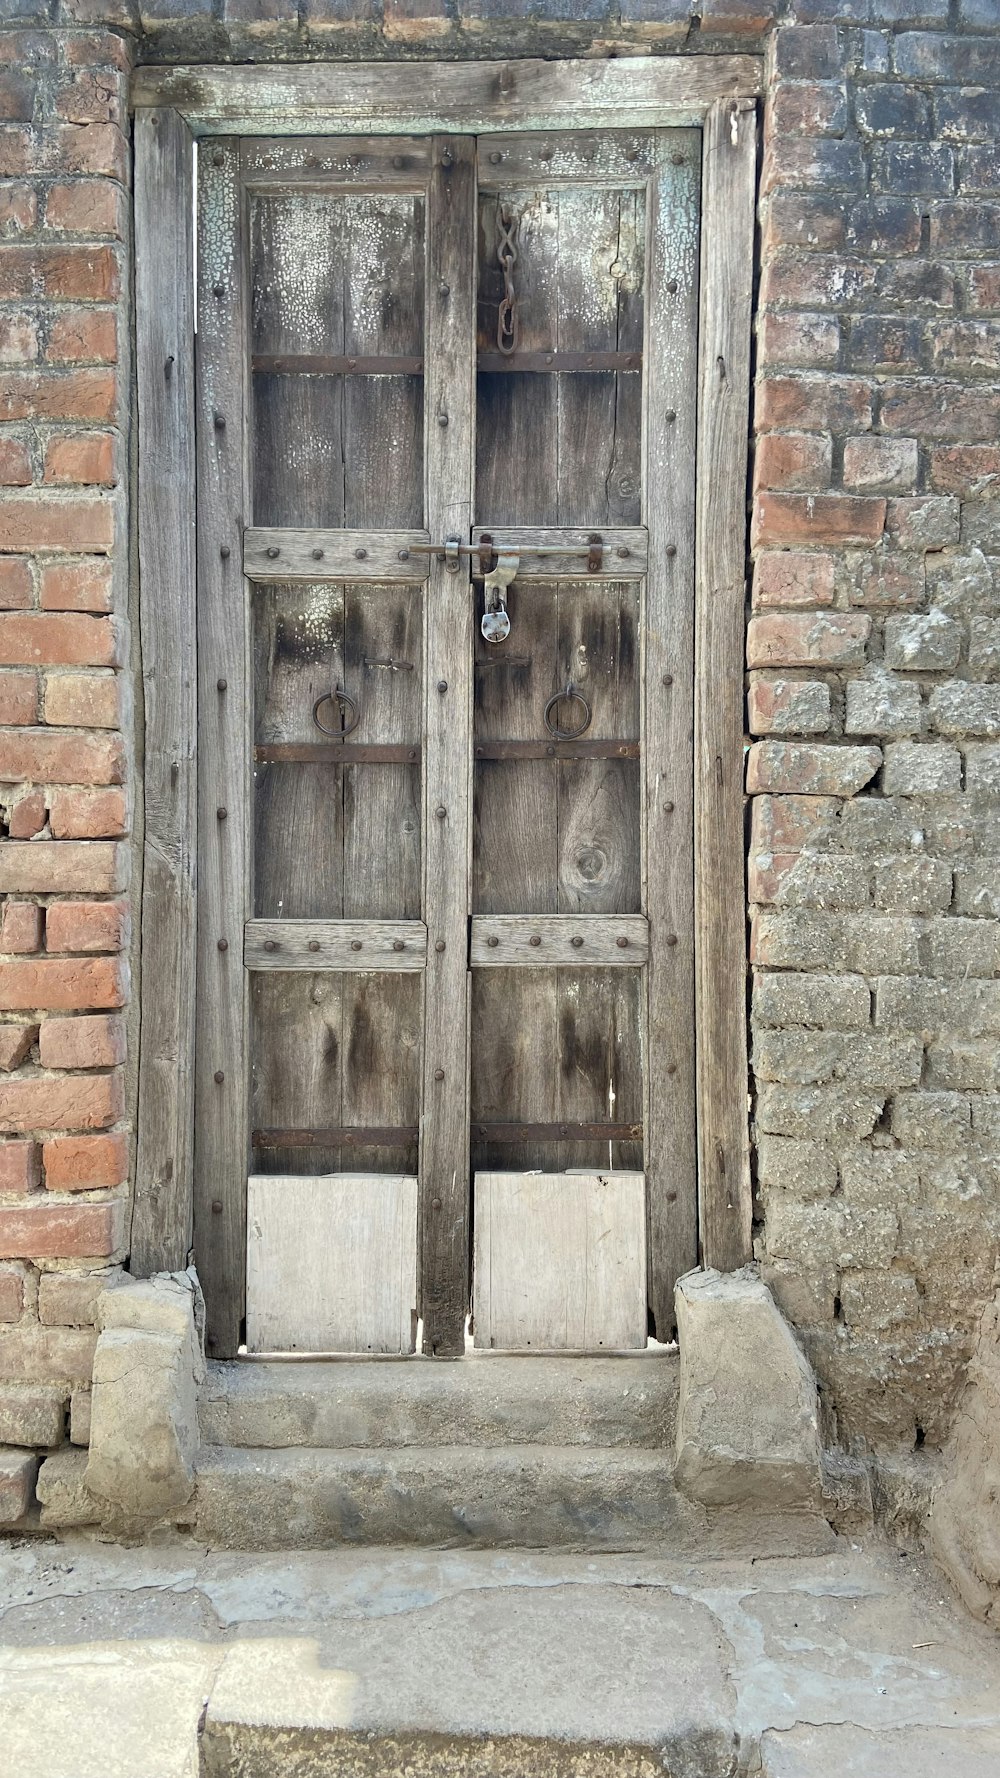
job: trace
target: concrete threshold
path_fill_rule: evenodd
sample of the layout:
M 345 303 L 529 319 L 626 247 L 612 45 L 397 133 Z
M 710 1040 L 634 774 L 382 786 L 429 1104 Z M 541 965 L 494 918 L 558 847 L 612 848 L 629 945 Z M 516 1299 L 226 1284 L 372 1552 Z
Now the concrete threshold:
M 995 1778 L 1000 1768 L 1000 1645 L 994 1632 L 968 1619 L 923 1558 L 875 1543 L 863 1549 L 841 1540 L 828 1556 L 687 1561 L 671 1557 L 385 1550 L 268 1555 L 208 1554 L 194 1547 L 127 1550 L 77 1538 L 57 1545 L 25 1541 L 0 1548 L 0 1769 L 19 1778 L 439 1778 L 872 1778 Z

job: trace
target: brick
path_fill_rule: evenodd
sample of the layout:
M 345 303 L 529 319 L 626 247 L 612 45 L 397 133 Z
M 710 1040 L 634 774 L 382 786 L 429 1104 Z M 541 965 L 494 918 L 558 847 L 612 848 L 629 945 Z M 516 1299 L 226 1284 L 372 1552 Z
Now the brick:
M 55 107 L 58 115 L 73 123 L 82 124 L 97 122 L 121 122 L 124 109 L 124 95 L 121 81 L 110 70 L 79 70 L 57 93 Z
M 866 381 L 851 377 L 797 375 L 793 376 L 769 376 L 758 382 L 756 400 L 756 424 L 759 431 L 788 427 L 837 433 L 867 429 L 872 423 L 872 388 Z
M 954 873 L 954 905 L 957 912 L 967 916 L 1000 919 L 1000 874 L 997 870 L 995 858 L 977 864 L 962 864 Z
M 869 869 L 866 861 L 842 855 L 818 855 L 804 852 L 791 861 L 788 869 L 780 869 L 781 861 L 776 858 L 772 867 L 775 879 L 774 894 L 756 899 L 772 901 L 780 906 L 818 908 L 833 910 L 867 908 L 871 898 Z
M 757 1081 L 776 1081 L 786 1084 L 811 1085 L 838 1082 L 887 1092 L 916 1085 L 920 1079 L 924 1046 L 917 1036 L 868 1035 L 860 1032 L 816 1031 L 805 1044 L 800 1031 L 761 1030 L 756 1033 L 753 1062 Z
M 0 316 L 0 365 L 32 365 L 39 356 L 39 343 L 38 324 L 34 317 L 21 313 L 9 313 Z
M 34 1009 L 63 1010 L 117 1008 L 126 1004 L 128 984 L 127 966 L 123 958 L 80 959 L 76 961 L 39 958 L 0 963 L 0 1010 Z
M 17 1271 L 9 1269 L 0 1269 L 0 1322 L 11 1323 L 19 1320 L 23 1310 L 24 1298 L 23 1279 Z
M 950 1151 L 966 1149 L 970 1139 L 971 1122 L 969 1101 L 958 1093 L 923 1091 L 916 1093 L 902 1093 L 894 1097 L 891 1115 L 891 1125 L 893 1136 L 907 1147 L 925 1147 Z
M 126 1056 L 126 1038 L 124 1021 L 119 1017 L 103 1015 L 44 1019 L 39 1034 L 39 1058 L 42 1067 L 50 1069 L 83 1069 L 112 1067 L 124 1063 Z
M 932 692 L 929 703 L 929 723 L 938 733 L 953 736 L 969 736 L 985 739 L 996 739 L 1000 734 L 1000 687 L 956 681 L 937 686 Z
M 889 438 L 868 435 L 846 440 L 844 447 L 843 479 L 846 488 L 857 491 L 889 491 L 910 489 L 914 486 L 918 471 L 918 445 L 916 439 Z
M 80 613 L 30 613 L 0 613 L 0 658 L 5 664 L 113 666 L 119 662 L 121 648 L 120 634 L 114 620 Z
M 959 280 L 954 270 L 935 261 L 916 258 L 883 262 L 877 267 L 875 282 L 875 302 L 880 309 L 932 313 L 936 310 L 954 310 L 960 296 Z M 907 330 L 905 360 L 913 359 L 915 364 L 920 360 L 920 336 L 918 324 L 914 321 Z M 897 368 L 904 368 L 904 355 L 897 360 Z
M 973 375 L 994 376 L 1000 369 L 1000 321 L 980 320 L 963 320 L 956 322 L 936 322 L 930 333 L 931 354 L 934 366 L 946 372 Z
M 848 121 L 846 95 L 844 84 L 830 84 L 779 85 L 772 95 L 768 130 L 775 139 L 790 135 L 816 136 L 825 134 L 842 135 Z
M 38 1024 L 0 1022 L 0 1071 L 9 1073 L 18 1068 L 28 1055 L 33 1044 L 38 1036 Z
M 817 1200 L 830 1196 L 836 1189 L 838 1180 L 836 1159 L 833 1154 L 818 1143 L 781 1136 L 767 1135 L 760 1138 L 757 1148 L 757 1163 L 758 1177 L 763 1183 L 793 1192 L 804 1201 Z M 778 986 L 788 978 L 769 977 L 761 979 Z M 803 982 L 816 981 L 816 977 L 804 977 Z M 825 978 L 832 982 L 838 978 Z
M 970 621 L 968 657 L 970 670 L 985 676 L 1000 676 L 1000 618 L 976 617 Z
M 956 748 L 944 745 L 900 741 L 891 743 L 885 748 L 885 767 L 883 777 L 883 790 L 886 795 L 949 795 L 961 790 L 961 756 Z
M 832 138 L 784 136 L 771 139 L 765 150 L 761 188 L 763 195 L 785 186 L 798 189 L 853 192 L 864 185 L 864 164 L 860 147 L 855 141 Z
M 35 724 L 37 720 L 38 684 L 35 674 L 15 673 L 1 673 L 0 678 L 0 724 L 14 726 Z
M 44 916 L 42 908 L 33 902 L 13 901 L 8 899 L 4 903 L 0 920 L 0 951 L 7 953 L 30 953 L 38 950 L 41 946 Z
M 129 824 L 127 800 L 124 790 L 91 791 L 77 789 L 70 791 L 52 793 L 49 825 L 55 839 L 115 838 L 127 835 Z
M 934 977 L 1000 977 L 1000 922 L 960 917 L 954 914 L 927 920 L 921 950 L 921 964 L 923 972 Z
M 54 315 L 49 331 L 45 357 L 52 364 L 81 364 L 104 365 L 115 364 L 117 357 L 117 320 L 113 310 L 73 310 Z M 78 417 L 110 420 L 114 419 L 114 384 L 107 375 L 90 378 L 86 386 L 87 396 L 91 411 Z
M 813 369 L 836 366 L 839 360 L 840 344 L 840 322 L 831 316 L 786 312 L 776 313 L 772 311 L 761 315 L 758 325 L 758 362 L 762 368 L 784 367 Z
M 111 122 L 80 125 L 65 123 L 49 131 L 51 163 L 58 168 L 61 176 L 90 175 L 111 177 L 124 184 L 128 171 L 128 146 L 120 128 Z
M 1000 446 L 996 445 L 937 446 L 929 453 L 929 477 L 931 487 L 941 493 L 960 496 L 1000 495 Z
M 127 904 L 120 901 L 63 901 L 49 905 L 46 924 L 46 947 L 49 952 L 117 952 L 127 949 L 130 937 L 130 920 Z
M 981 1040 L 950 1038 L 948 1040 L 930 1045 L 927 1054 L 927 1073 L 929 1082 L 934 1088 L 943 1089 L 994 1092 L 1000 1089 L 1000 1048 L 994 1039 Z
M 904 670 L 945 670 L 955 667 L 959 658 L 962 636 L 962 626 L 936 608 L 927 612 L 891 617 L 885 623 L 884 657 L 887 667 Z
M 921 926 L 914 918 L 862 912 L 835 912 L 798 908 L 755 916 L 752 934 L 752 960 L 761 966 L 875 975 L 882 971 L 914 974 L 921 965 Z
M 926 571 L 923 559 L 909 559 L 879 551 L 858 556 L 848 555 L 842 561 L 844 587 L 849 603 L 869 609 L 920 605 L 924 601 L 926 589 Z
M 32 1453 L 13 1449 L 5 1450 L 0 1449 L 0 1524 L 9 1526 L 17 1524 L 28 1512 L 34 1500 L 34 1494 L 39 1462 L 38 1457 Z
M 954 151 L 949 145 L 922 141 L 876 144 L 871 151 L 871 191 L 895 194 L 908 193 L 946 197 L 954 192 Z
M 32 460 L 28 448 L 23 441 L 11 438 L 0 438 L 0 486 L 12 486 L 25 487 L 31 485 L 33 478 Z
M 124 233 L 123 194 L 120 187 L 111 180 L 88 179 L 68 183 L 62 182 L 51 185 L 45 199 L 44 223 L 48 230 L 66 233 L 80 233 L 88 235 L 109 235 L 120 240 Z
M 874 902 L 876 907 L 891 912 L 926 914 L 945 911 L 952 902 L 952 871 L 944 861 L 922 856 L 877 860 L 874 869 Z
M 64 1436 L 66 1395 L 61 1390 L 50 1388 L 0 1384 L 0 1445 L 40 1446 L 50 1448 L 60 1445 Z
M 775 250 L 783 245 L 828 251 L 842 245 L 845 239 L 845 217 L 843 200 L 814 193 L 806 194 L 778 192 L 772 195 L 764 207 L 762 254 L 765 263 L 770 260 Z
M 881 422 L 883 430 L 932 439 L 952 439 L 960 443 L 986 442 L 993 444 L 1000 429 L 1000 392 L 939 380 L 887 389 L 882 399 Z
M 1000 554 L 1000 505 L 991 499 L 983 502 L 966 501 L 961 508 L 960 538 L 963 544 L 969 547 L 978 547 L 994 555 Z
M 912 198 L 880 196 L 860 201 L 852 205 L 848 214 L 845 235 L 846 244 L 858 253 L 883 258 L 888 255 L 908 255 L 918 252 L 921 240 L 921 205 Z
M 89 1446 L 91 1433 L 92 1395 L 91 1389 L 75 1388 L 70 1399 L 70 1439 L 72 1444 L 78 1446 Z
M 48 817 L 45 791 L 39 788 L 35 788 L 18 797 L 10 811 L 8 830 L 12 839 L 29 839 L 42 832 Z
M 112 546 L 114 534 L 114 508 L 106 496 L 95 494 L 70 500 L 53 495 L 45 497 L 10 499 L 0 503 L 0 551 L 108 551 Z
M 830 687 L 824 682 L 755 678 L 751 683 L 748 700 L 748 717 L 750 732 L 754 734 L 812 734 L 826 731 L 830 723 Z
M 877 989 L 877 1024 L 920 1034 L 928 1041 L 946 1031 L 973 1038 L 1000 1033 L 1000 983 L 992 981 L 943 980 L 885 977 L 879 981 Z
M 985 799 L 1000 799 L 1000 746 L 993 746 L 974 744 L 966 749 L 966 787 L 969 794 Z
M 9 1382 L 61 1382 L 87 1384 L 91 1381 L 96 1337 L 94 1331 L 43 1327 L 31 1324 L 0 1332 L 0 1374 Z M 11 1257 L 38 1258 L 78 1257 L 76 1252 L 62 1254 L 44 1245 L 46 1228 L 50 1230 L 54 1246 L 66 1246 L 81 1238 L 102 1239 L 102 1229 L 109 1226 L 108 1212 L 116 1210 L 113 1203 L 55 1205 L 44 1201 L 40 1204 L 0 1211 L 0 1245 L 31 1245 L 39 1251 Z
M 94 1327 L 96 1320 L 97 1299 L 104 1290 L 116 1288 L 127 1278 L 121 1267 L 101 1267 L 79 1272 L 44 1272 L 39 1280 L 38 1311 L 40 1324 L 48 1326 Z
M 0 420 L 82 421 L 111 422 L 115 416 L 117 405 L 116 379 L 113 371 L 105 368 L 49 369 L 18 370 L 4 367 L 0 373 Z
M 124 774 L 124 752 L 121 737 L 117 735 L 55 733 L 46 729 L 19 728 L 0 732 L 0 782 L 32 781 L 53 784 L 113 784 L 122 782 Z
M 43 463 L 43 482 L 53 485 L 97 485 L 112 487 L 117 483 L 116 448 L 114 435 L 106 432 L 88 432 L 54 436 L 47 442 Z
M 765 435 L 757 441 L 754 463 L 754 488 L 820 491 L 829 488 L 832 472 L 832 442 L 829 437 L 800 433 L 775 433 Z
M 986 205 L 980 198 L 935 204 L 930 213 L 930 248 L 933 253 L 953 255 L 993 253 L 1000 247 L 1000 205 Z
M 107 1128 L 123 1116 L 124 1096 L 121 1074 L 111 1074 L 75 1074 L 62 1077 L 13 1078 L 0 1084 L 0 1129 L 15 1134 L 41 1130 L 82 1130 Z M 0 1257 L 33 1257 L 29 1254 L 8 1254 L 0 1244 Z M 56 1251 L 50 1257 L 62 1257 Z M 85 1247 L 76 1252 L 88 1252 Z
M 754 565 L 753 602 L 755 609 L 776 607 L 827 606 L 834 602 L 834 563 L 831 555 L 790 551 L 761 552 Z
M 922 701 L 918 686 L 873 669 L 870 677 L 850 681 L 846 688 L 845 734 L 899 737 L 919 732 L 922 720 Z
M 855 112 L 859 129 L 866 135 L 899 138 L 927 138 L 931 132 L 930 101 L 928 96 L 914 87 L 896 83 L 876 83 L 858 88 L 855 103 Z
M 819 795 L 852 796 L 873 778 L 882 761 L 881 751 L 874 747 L 808 745 L 771 741 L 756 742 L 749 750 L 746 787 L 750 793 L 764 791 Z
M 894 372 L 920 369 L 924 344 L 920 322 L 896 317 L 869 315 L 852 318 L 847 343 L 847 359 L 851 367 L 879 372 Z
M 780 80 L 813 82 L 838 79 L 843 70 L 842 55 L 837 32 L 834 27 L 822 24 L 808 27 L 784 27 L 775 36 L 775 71 Z
M 114 301 L 120 293 L 120 271 L 114 249 L 108 246 L 52 246 L 0 244 L 0 299 L 32 298 L 53 301 Z
M 37 195 L 29 184 L 4 181 L 0 186 L 0 238 L 9 239 L 34 229 L 37 216 Z
M 747 658 L 749 667 L 825 665 L 853 665 L 863 663 L 866 643 L 871 632 L 871 619 L 862 615 L 835 613 L 776 613 L 751 617 L 747 638 Z
M 752 538 L 755 546 L 788 543 L 845 544 L 877 541 L 882 534 L 885 518 L 885 501 L 841 494 L 801 495 L 766 493 L 758 495 L 754 509 Z
M 933 92 L 934 133 L 944 139 L 960 143 L 977 140 L 991 140 L 996 134 L 996 111 L 995 94 L 965 87 Z
M 18 559 L 0 559 L 0 611 L 24 610 L 30 607 L 32 598 L 32 582 L 30 570 L 26 562 Z
M 960 507 L 958 501 L 949 497 L 933 496 L 896 496 L 888 499 L 886 511 L 886 536 L 901 548 L 922 551 L 943 549 L 960 542 Z
M 121 687 L 115 674 L 65 674 L 47 675 L 44 693 L 44 716 L 47 724 L 88 728 L 116 729 L 121 726 Z
M 877 279 L 877 267 L 868 261 L 843 255 L 809 254 L 779 248 L 762 269 L 760 301 L 764 309 L 784 308 L 806 311 L 832 309 L 839 315 L 852 306 L 870 301 Z
M 57 611 L 107 613 L 112 610 L 113 598 L 111 563 L 100 558 L 90 557 L 78 562 L 48 563 L 42 566 L 40 589 L 40 603 L 43 611 Z
M 797 1138 L 842 1141 L 857 1140 L 869 1136 L 883 1108 L 884 1095 L 862 1090 L 836 1086 L 792 1087 L 765 1082 L 758 1095 L 757 1117 L 760 1128 L 767 1134 L 785 1135 Z
M 915 31 L 900 34 L 895 41 L 895 66 L 900 75 L 922 81 L 946 81 L 953 84 L 994 86 L 1000 84 L 1000 40 Z
M 757 795 L 752 805 L 751 849 L 756 852 L 775 853 L 797 853 L 829 829 L 840 804 L 833 797 L 782 795 Z
M 753 998 L 753 1017 L 762 1025 L 774 1027 L 815 1027 L 828 1030 L 851 1031 L 867 1029 L 871 1018 L 871 995 L 866 981 L 861 976 L 837 976 L 806 973 L 783 972 L 772 974 L 758 974 L 754 977 Z
M 128 1176 L 128 1144 L 125 1134 L 112 1133 L 104 1135 L 54 1137 L 44 1143 L 42 1153 L 46 1188 L 51 1191 L 66 1192 L 111 1188 L 124 1183 Z
M 0 1143 L 0 1193 L 22 1193 L 35 1190 L 39 1186 L 41 1178 L 41 1151 L 38 1143 L 30 1140 L 8 1140 Z

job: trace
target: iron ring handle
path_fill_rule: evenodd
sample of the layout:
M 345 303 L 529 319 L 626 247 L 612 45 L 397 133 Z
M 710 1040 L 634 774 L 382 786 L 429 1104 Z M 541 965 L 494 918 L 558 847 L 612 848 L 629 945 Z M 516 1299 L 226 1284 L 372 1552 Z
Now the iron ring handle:
M 357 727 L 360 719 L 359 703 L 344 688 L 337 686 L 330 692 L 321 695 L 314 704 L 312 712 L 313 723 L 325 734 L 343 739 Z M 320 720 L 319 711 L 325 703 L 338 704 L 342 710 L 349 709 L 351 713 L 351 719 L 343 728 L 333 728 Z
M 543 718 L 549 734 L 558 740 L 573 740 L 582 735 L 589 726 L 592 718 L 591 706 L 588 700 L 572 683 L 568 683 L 565 688 L 554 693 L 545 705 Z M 568 700 L 578 703 L 583 707 L 584 715 L 583 721 L 574 729 L 564 729 L 551 720 L 551 713 L 554 707 L 563 700 Z

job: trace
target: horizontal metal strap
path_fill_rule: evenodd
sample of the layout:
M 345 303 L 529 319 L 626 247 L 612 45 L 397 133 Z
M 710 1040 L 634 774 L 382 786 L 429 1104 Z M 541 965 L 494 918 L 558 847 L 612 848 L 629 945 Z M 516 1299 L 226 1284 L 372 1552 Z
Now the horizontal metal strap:
M 341 971 L 420 971 L 426 966 L 427 928 L 421 921 L 338 920 L 279 920 L 257 919 L 247 922 L 244 931 L 244 964 L 252 970 Z
M 642 1140 L 643 1123 L 621 1123 L 598 1121 L 593 1122 L 541 1123 L 495 1122 L 475 1122 L 472 1127 L 472 1133 L 476 1138 L 498 1142 L 623 1141 Z
M 342 1126 L 316 1129 L 276 1128 L 255 1129 L 252 1133 L 252 1145 L 259 1149 L 395 1147 L 408 1146 L 418 1139 L 418 1126 Z M 267 1175 L 278 1180 L 282 1175 Z
M 647 961 L 649 949 L 648 922 L 643 914 L 614 915 L 479 915 L 471 918 L 470 963 L 473 967 L 573 967 L 582 965 L 608 967 L 638 967 Z
M 638 759 L 640 751 L 639 743 L 634 741 L 595 740 L 534 741 L 493 740 L 475 743 L 474 754 L 477 760 L 596 759 Z
M 254 760 L 258 763 L 325 763 L 355 765 L 369 763 L 400 764 L 419 763 L 421 755 L 420 746 L 403 743 L 357 743 L 349 741 L 341 742 L 305 743 L 272 743 L 256 745 L 254 749 Z
M 579 373 L 632 372 L 641 370 L 643 359 L 641 351 L 626 352 L 612 351 L 574 352 L 566 351 L 516 351 L 508 355 L 497 352 L 482 352 L 477 355 L 477 369 L 483 374 L 512 373 L 555 373 L 564 372 Z
M 296 529 L 273 527 L 251 527 L 244 531 L 244 574 L 254 581 L 378 581 L 395 584 L 426 581 L 428 574 L 429 534 L 426 530 L 388 531 L 341 529 Z
M 253 354 L 251 361 L 252 370 L 264 374 L 289 375 L 421 375 L 425 364 L 421 357 L 407 356 L 335 356 L 319 354 Z

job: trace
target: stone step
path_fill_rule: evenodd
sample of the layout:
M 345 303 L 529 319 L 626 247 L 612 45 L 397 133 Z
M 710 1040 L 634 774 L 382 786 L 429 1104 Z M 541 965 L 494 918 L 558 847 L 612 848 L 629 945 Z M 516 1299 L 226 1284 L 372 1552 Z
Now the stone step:
M 488 1448 L 462 1446 L 350 1451 L 307 1447 L 277 1450 L 203 1446 L 199 1456 L 193 1520 L 193 1536 L 208 1547 L 252 1550 L 327 1549 L 345 1545 L 420 1545 L 426 1547 L 640 1549 L 659 1544 L 684 1545 L 702 1532 L 706 1511 L 684 1500 L 673 1487 L 671 1453 L 648 1450 L 534 1444 Z
M 201 1436 L 210 1445 L 275 1449 L 309 1446 L 340 1449 L 457 1446 L 497 1447 L 530 1445 L 646 1448 L 672 1453 L 678 1388 L 678 1355 L 659 1352 L 630 1356 L 598 1357 L 477 1355 L 453 1361 L 414 1358 L 401 1360 L 249 1361 L 210 1363 L 200 1402 Z

